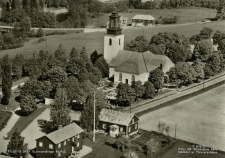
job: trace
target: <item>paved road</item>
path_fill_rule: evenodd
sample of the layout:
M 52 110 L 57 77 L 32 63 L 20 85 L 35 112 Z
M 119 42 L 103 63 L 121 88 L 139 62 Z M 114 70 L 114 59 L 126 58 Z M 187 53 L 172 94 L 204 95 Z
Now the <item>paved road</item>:
M 179 91 L 175 94 L 165 98 L 149 103 L 146 104 L 142 106 L 140 106 L 131 110 L 132 113 L 136 113 L 152 108 L 164 103 L 175 99 L 180 97 L 197 91 L 201 89 L 203 89 L 203 84 L 201 84 L 197 86 L 186 90 L 181 92 Z M 204 83 L 204 87 L 206 87 L 210 86 L 214 84 L 225 80 L 225 76 L 221 76 L 219 77 Z
M 14 113 L 16 112 L 13 112 L 13 114 L 9 120 L 6 126 L 0 133 L 0 152 L 6 152 L 7 148 L 7 147 L 9 140 L 4 140 L 3 137 L 4 136 L 8 135 L 7 134 L 12 128 L 19 118 L 19 116 Z M 20 109 L 20 107 L 18 107 L 18 108 L 13 111 L 21 110 Z

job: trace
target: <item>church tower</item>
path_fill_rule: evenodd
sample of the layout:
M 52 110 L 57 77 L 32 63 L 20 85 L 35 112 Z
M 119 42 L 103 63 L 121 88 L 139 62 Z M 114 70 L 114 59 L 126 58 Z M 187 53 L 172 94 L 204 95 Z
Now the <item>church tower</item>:
M 124 48 L 124 34 L 122 34 L 121 22 L 120 21 L 120 16 L 117 11 L 114 11 L 109 17 L 109 24 L 107 29 L 107 33 L 104 37 L 104 57 L 109 64 L 113 57 L 116 57 L 119 50 L 123 50 Z

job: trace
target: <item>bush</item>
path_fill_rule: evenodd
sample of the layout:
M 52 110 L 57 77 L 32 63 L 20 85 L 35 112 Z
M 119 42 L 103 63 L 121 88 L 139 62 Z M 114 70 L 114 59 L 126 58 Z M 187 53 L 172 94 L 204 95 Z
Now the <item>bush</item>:
M 44 35 L 44 30 L 41 28 L 40 28 L 37 30 L 36 37 L 40 38 L 38 37 L 43 37 Z
M 54 31 L 52 32 L 46 33 L 46 36 L 55 35 L 64 35 L 68 33 L 64 32 Z
M 136 144 L 131 144 L 131 148 L 135 151 L 143 152 L 142 146 L 139 145 L 135 143 Z
M 110 138 L 104 143 L 111 146 L 113 146 L 115 143 L 115 139 L 111 138 Z
M 38 39 L 40 40 L 36 41 L 39 43 L 47 40 L 46 39 L 46 38 L 41 37 L 41 38 Z

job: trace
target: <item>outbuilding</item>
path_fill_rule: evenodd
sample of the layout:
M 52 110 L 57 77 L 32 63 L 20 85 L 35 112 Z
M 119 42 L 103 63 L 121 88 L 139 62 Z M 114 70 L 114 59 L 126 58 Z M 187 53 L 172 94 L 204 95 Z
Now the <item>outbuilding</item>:
M 132 18 L 132 26 L 135 27 L 152 26 L 154 25 L 155 18 L 150 15 L 146 15 L 138 14 L 136 15 Z
M 119 133 L 123 133 L 126 135 L 132 135 L 138 132 L 139 126 L 139 119 L 135 114 L 118 111 L 107 109 L 102 109 L 99 116 L 99 121 L 98 130 L 102 130 L 105 132 L 110 134 L 110 136 L 115 137 L 119 135 Z

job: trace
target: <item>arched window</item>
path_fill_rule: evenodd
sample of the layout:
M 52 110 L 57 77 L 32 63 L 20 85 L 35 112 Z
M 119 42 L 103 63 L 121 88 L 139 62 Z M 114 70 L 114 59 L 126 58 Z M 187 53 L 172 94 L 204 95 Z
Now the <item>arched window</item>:
M 135 81 L 135 77 L 136 76 L 132 75 L 132 81 Z
M 119 39 L 119 45 L 121 45 L 121 39 Z
M 110 37 L 109 41 L 109 45 L 112 45 L 112 39 Z
M 119 77 L 119 81 L 122 81 L 122 74 L 120 72 Z

